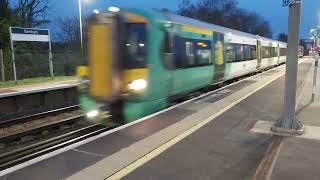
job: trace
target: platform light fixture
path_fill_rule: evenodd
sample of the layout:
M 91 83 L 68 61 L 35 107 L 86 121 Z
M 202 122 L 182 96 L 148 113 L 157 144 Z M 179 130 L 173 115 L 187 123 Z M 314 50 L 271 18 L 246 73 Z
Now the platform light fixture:
M 99 10 L 95 9 L 93 10 L 94 14 L 99 14 L 101 12 Z
M 108 8 L 108 11 L 113 12 L 119 12 L 120 10 L 120 8 L 116 7 L 112 7 L 112 6 Z

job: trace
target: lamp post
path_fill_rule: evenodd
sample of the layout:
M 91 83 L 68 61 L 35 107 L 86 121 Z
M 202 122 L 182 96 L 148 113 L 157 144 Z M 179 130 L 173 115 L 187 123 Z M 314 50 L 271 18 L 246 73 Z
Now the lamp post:
M 81 55 L 83 58 L 83 34 L 82 19 L 82 7 L 81 0 L 78 0 L 79 16 L 79 21 L 80 33 L 80 37 L 81 51 Z
M 314 69 L 313 84 L 312 93 L 311 102 L 314 102 L 315 100 L 316 89 L 317 79 L 318 60 L 319 56 L 317 51 L 319 50 L 318 47 L 318 39 L 320 35 L 320 27 L 318 26 L 317 28 L 313 29 L 310 30 L 310 34 L 314 41 L 314 48 L 313 46 L 314 51 L 315 55 L 314 53 L 315 61 Z
M 298 59 L 298 54 L 297 52 L 299 48 L 299 29 L 300 25 L 301 3 L 302 0 L 283 0 L 283 6 L 289 6 L 288 29 L 287 57 L 286 66 L 285 82 L 284 103 L 283 117 L 277 122 L 275 124 L 272 128 L 276 133 L 290 135 L 297 134 L 301 135 L 304 129 L 304 125 L 299 121 L 297 119 L 295 115 L 296 107 L 296 93 L 297 81 Z

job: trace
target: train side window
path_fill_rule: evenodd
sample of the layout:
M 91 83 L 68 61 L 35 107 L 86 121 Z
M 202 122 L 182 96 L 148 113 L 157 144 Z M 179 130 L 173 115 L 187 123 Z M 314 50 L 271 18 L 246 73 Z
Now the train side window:
M 189 56 L 194 56 L 193 51 L 194 50 L 193 46 L 193 42 L 186 41 L 188 42 L 185 43 L 186 47 L 186 55 Z
M 186 60 L 185 53 L 184 40 L 178 36 L 175 36 L 174 39 L 174 43 L 175 51 L 174 56 L 175 54 L 174 62 L 176 63 L 174 63 L 176 68 L 184 68 L 185 66 L 185 58 Z
M 286 48 L 280 48 L 280 56 L 286 56 Z
M 257 59 L 257 53 L 256 46 L 250 46 L 251 50 L 251 58 L 252 60 Z
M 227 44 L 226 47 L 226 61 L 229 63 L 233 62 L 234 60 L 235 62 L 236 57 L 235 46 L 232 44 Z
M 175 67 L 178 68 L 188 68 L 193 66 L 196 64 L 194 55 L 194 51 L 193 42 L 187 39 L 177 36 L 174 38 L 175 56 Z
M 277 57 L 277 52 L 275 47 L 272 47 L 271 50 L 271 57 Z
M 173 37 L 173 33 L 168 31 L 165 31 L 164 35 L 163 44 L 163 62 L 164 66 L 168 69 L 174 69 L 174 54 Z
M 226 58 L 228 63 L 245 61 L 248 60 L 253 60 L 257 58 L 257 47 L 254 45 L 250 45 L 236 44 L 230 43 L 226 45 Z
M 262 58 L 269 58 L 270 56 L 270 47 L 264 47 L 266 46 L 262 47 Z
M 193 42 L 187 41 L 185 43 L 186 60 L 186 65 L 189 67 L 195 66 L 196 64 L 196 63 L 194 55 L 194 47 Z
M 236 61 L 239 61 L 237 62 L 242 61 L 244 60 L 244 49 L 243 45 L 236 45 Z
M 173 53 L 173 46 L 172 33 L 167 31 L 165 31 L 164 44 L 164 53 Z
M 251 47 L 248 45 L 244 45 L 243 48 L 244 46 L 243 50 L 244 48 L 244 59 L 247 60 L 251 60 L 252 59 L 251 56 Z
M 174 41 L 174 54 L 175 68 L 190 68 L 200 66 L 206 66 L 210 65 L 212 54 L 212 48 L 211 41 L 207 40 L 201 40 L 185 38 L 177 36 L 175 36 Z
M 196 49 L 196 54 L 197 66 L 205 66 L 210 64 L 211 60 L 211 47 L 209 42 L 197 42 Z

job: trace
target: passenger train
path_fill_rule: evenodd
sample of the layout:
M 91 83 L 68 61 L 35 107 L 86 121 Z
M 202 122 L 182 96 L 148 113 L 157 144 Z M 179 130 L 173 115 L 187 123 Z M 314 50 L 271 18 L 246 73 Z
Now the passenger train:
M 78 68 L 78 74 L 84 82 L 81 86 L 80 103 L 82 110 L 86 112 L 88 118 L 99 118 L 107 109 L 115 120 L 129 122 L 158 111 L 168 107 L 173 99 L 214 84 L 218 84 L 228 80 L 276 66 L 286 61 L 286 43 L 250 34 L 177 15 L 152 9 L 147 10 L 137 9 L 122 9 L 111 7 L 106 11 L 91 16 L 88 34 L 88 66 Z

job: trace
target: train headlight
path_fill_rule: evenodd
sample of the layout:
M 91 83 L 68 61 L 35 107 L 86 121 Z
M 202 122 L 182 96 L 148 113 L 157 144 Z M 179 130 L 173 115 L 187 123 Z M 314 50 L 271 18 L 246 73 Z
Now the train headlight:
M 143 79 L 139 79 L 135 80 L 128 84 L 128 89 L 131 90 L 137 91 L 145 89 L 147 86 L 147 81 Z
M 89 119 L 92 119 L 98 116 L 99 115 L 99 111 L 97 110 L 92 110 L 86 113 L 86 117 Z

